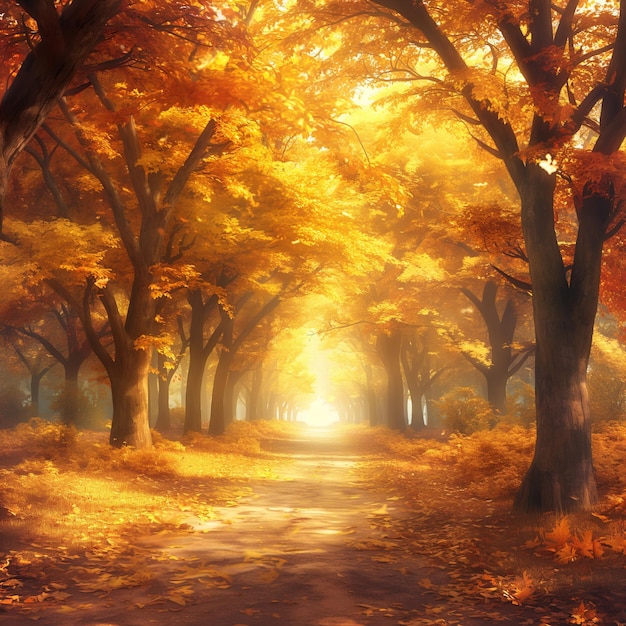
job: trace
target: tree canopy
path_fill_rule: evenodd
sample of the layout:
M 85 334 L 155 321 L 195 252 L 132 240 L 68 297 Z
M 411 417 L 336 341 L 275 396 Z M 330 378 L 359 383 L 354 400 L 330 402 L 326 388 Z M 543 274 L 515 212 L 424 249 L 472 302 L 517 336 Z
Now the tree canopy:
M 402 432 L 444 422 L 455 387 L 472 388 L 489 401 L 487 424 L 520 411 L 519 391 L 534 383 L 537 431 L 535 457 L 514 503 L 519 511 L 566 511 L 592 508 L 596 500 L 591 447 L 592 413 L 587 381 L 594 330 L 606 352 L 618 352 L 623 320 L 624 139 L 626 135 L 626 7 L 623 2 L 529 1 L 438 2 L 383 0 L 224 3 L 148 1 L 15 1 L 0 16 L 4 90 L 0 104 L 1 315 L 9 337 L 33 340 L 64 367 L 64 401 L 78 398 L 81 365 L 93 354 L 91 369 L 111 390 L 111 444 L 151 447 L 150 425 L 172 426 L 174 371 L 180 378 L 184 431 L 221 434 L 234 419 L 295 418 L 310 405 L 331 406 L 343 420 L 386 424 Z M 69 423 L 78 420 L 76 402 L 62 412 Z M 149 385 L 162 388 L 156 416 Z M 45 381 L 47 363 L 32 373 Z

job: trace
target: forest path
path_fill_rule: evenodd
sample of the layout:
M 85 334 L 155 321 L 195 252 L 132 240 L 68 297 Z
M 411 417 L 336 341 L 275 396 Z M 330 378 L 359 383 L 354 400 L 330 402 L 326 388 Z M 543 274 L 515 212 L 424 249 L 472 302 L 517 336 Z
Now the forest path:
M 296 626 L 376 626 L 411 622 L 413 618 L 425 615 L 425 600 L 417 581 L 430 575 L 422 559 L 400 550 L 400 544 L 389 536 L 393 518 L 407 514 L 397 501 L 371 489 L 358 476 L 358 464 L 367 458 L 345 438 L 334 438 L 332 431 L 311 429 L 298 439 L 277 439 L 264 441 L 263 450 L 290 461 L 268 480 L 255 480 L 250 483 L 252 493 L 233 506 L 219 509 L 215 520 L 198 524 L 192 517 L 187 520 L 197 532 L 176 540 L 167 550 L 174 558 L 206 560 L 215 579 L 224 581 L 223 588 L 212 589 L 197 605 L 186 607 L 176 615 L 176 624 L 202 624 L 226 626 L 286 624 Z M 151 539 L 145 545 L 156 547 Z
M 0 626 L 163 626 L 478 626 L 496 623 L 539 626 L 574 623 L 589 626 L 626 624 L 626 589 L 623 584 L 624 554 L 607 550 L 596 558 L 581 557 L 566 563 L 555 561 L 554 549 L 538 538 L 537 520 L 519 520 L 510 514 L 510 501 L 476 495 L 451 463 L 428 463 L 429 442 L 422 440 L 409 457 L 401 454 L 407 439 L 395 439 L 396 451 L 377 442 L 375 435 L 345 428 L 327 432 L 294 428 L 264 439 L 242 437 L 231 441 L 228 454 L 218 453 L 220 443 L 211 440 L 211 449 L 175 448 L 176 470 L 168 469 L 166 454 L 133 452 L 133 459 L 165 463 L 162 472 L 88 470 L 101 492 L 90 517 L 71 509 L 63 523 L 64 534 L 35 534 L 30 545 L 16 545 L 28 536 L 5 520 L 5 559 L 0 559 Z M 35 485 L 34 501 L 44 508 L 74 481 L 81 485 L 75 466 L 28 460 L 2 476 L 17 472 L 14 490 L 24 484 Z M 608 522 L 598 520 L 589 538 L 608 532 Z M 35 474 L 33 482 L 27 472 L 52 468 L 51 477 Z M 568 531 L 566 540 L 580 543 L 585 537 Z M 78 501 L 85 510 L 90 507 L 89 496 Z M 619 521 L 617 536 L 623 538 L 623 522 Z M 29 521 L 23 514 L 15 522 Z
M 436 621 L 442 616 L 428 608 L 435 595 L 429 585 L 447 578 L 442 570 L 427 567 L 424 559 L 406 548 L 394 525 L 408 514 L 398 500 L 372 488 L 359 476 L 359 464 L 375 459 L 374 454 L 360 451 L 343 435 L 312 429 L 288 438 L 263 441 L 263 454 L 280 462 L 271 464 L 267 477 L 251 479 L 244 485 L 232 483 L 233 501 L 227 506 L 215 506 L 209 518 L 192 510 L 162 512 L 173 520 L 158 532 L 139 537 L 125 548 L 125 555 L 100 574 L 85 564 L 84 581 L 96 579 L 96 583 L 82 583 L 80 576 L 67 574 L 69 605 L 33 612 L 0 614 L 0 623 L 15 626 L 36 623 L 47 626 L 144 626 L 155 624 L 218 626 L 381 626 L 401 624 L 416 626 L 448 622 Z M 72 570 L 80 572 L 80 562 L 73 562 Z M 60 569 L 54 580 L 63 580 Z

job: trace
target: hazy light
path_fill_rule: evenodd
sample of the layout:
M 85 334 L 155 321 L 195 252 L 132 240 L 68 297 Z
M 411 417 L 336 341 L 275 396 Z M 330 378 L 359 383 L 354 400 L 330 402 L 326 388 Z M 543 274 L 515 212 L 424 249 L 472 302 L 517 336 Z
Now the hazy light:
M 303 422 L 310 426 L 317 427 L 328 427 L 338 422 L 338 415 L 336 409 L 322 399 L 316 399 L 310 406 L 302 411 L 298 415 L 298 421 Z

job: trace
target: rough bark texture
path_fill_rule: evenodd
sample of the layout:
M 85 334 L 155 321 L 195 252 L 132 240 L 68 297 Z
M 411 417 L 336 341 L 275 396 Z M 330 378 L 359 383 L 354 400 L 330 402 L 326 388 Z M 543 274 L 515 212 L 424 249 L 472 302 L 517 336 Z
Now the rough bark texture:
M 539 166 L 530 171 L 528 183 L 522 194 L 522 222 L 530 260 L 536 340 L 536 382 L 537 442 L 533 461 L 515 501 L 515 509 L 526 512 L 555 511 L 559 513 L 591 509 L 598 499 L 592 465 L 591 424 L 586 378 L 598 298 L 603 239 L 610 212 L 611 199 L 605 196 L 591 195 L 585 199 L 581 211 L 573 274 L 568 283 L 556 240 L 552 226 L 553 176 L 548 176 Z

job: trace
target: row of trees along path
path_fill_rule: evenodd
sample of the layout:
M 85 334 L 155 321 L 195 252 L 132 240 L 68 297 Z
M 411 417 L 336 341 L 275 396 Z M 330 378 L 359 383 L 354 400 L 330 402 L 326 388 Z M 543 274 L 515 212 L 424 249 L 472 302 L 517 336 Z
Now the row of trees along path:
M 151 350 L 158 344 L 163 302 L 169 294 L 157 292 L 170 279 L 171 261 L 188 245 L 177 237 L 176 211 L 197 170 L 213 159 L 220 165 L 211 171 L 228 190 L 236 175 L 222 155 L 244 136 L 257 149 L 289 145 L 296 127 L 304 139 L 313 136 L 317 118 L 335 127 L 343 111 L 339 93 L 355 66 L 361 83 L 377 78 L 438 85 L 446 109 L 471 128 L 478 145 L 502 163 L 518 195 L 524 246 L 517 246 L 529 267 L 536 340 L 537 447 L 535 457 L 514 504 L 523 512 L 589 510 L 597 501 L 591 450 L 591 426 L 586 377 L 599 294 L 604 241 L 620 229 L 621 146 L 626 133 L 626 7 L 623 0 L 595 6 L 571 0 L 558 5 L 542 0 L 512 4 L 491 0 L 479 3 L 450 2 L 442 5 L 390 0 L 308 3 L 287 13 L 270 3 L 250 2 L 250 6 L 222 10 L 201 1 L 192 12 L 184 2 L 126 4 L 120 1 L 74 0 L 63 5 L 49 0 L 19 0 L 0 16 L 7 33 L 7 87 L 0 103 L 0 218 L 4 217 L 10 173 L 20 155 L 48 119 L 46 134 L 39 136 L 39 161 L 46 165 L 50 151 L 62 150 L 83 169 L 91 182 L 85 197 L 105 197 L 109 225 L 115 229 L 127 306 L 120 307 L 120 289 L 97 261 L 91 269 L 81 265 L 82 281 L 69 286 L 50 276 L 43 282 L 76 311 L 92 347 L 107 372 L 113 399 L 112 445 L 150 448 L 147 387 Z M 279 300 L 314 282 L 326 264 L 298 262 L 310 255 L 310 248 L 288 262 L 268 245 L 265 278 L 276 279 Z M 298 81 L 281 107 L 272 71 L 253 71 L 262 65 L 258 49 L 271 56 L 268 68 L 278 67 L 289 76 L 294 38 L 300 51 Z M 162 153 L 171 151 L 168 137 L 149 134 L 155 119 L 176 109 L 178 116 L 171 129 L 185 146 L 165 172 Z M 562 247 L 554 215 L 564 197 L 574 218 L 572 244 Z M 228 318 L 249 296 L 242 293 L 224 308 L 219 327 L 228 354 L 238 350 L 238 338 L 231 337 Z M 5 238 L 34 246 L 40 238 L 30 221 L 5 230 Z M 306 104 L 294 95 L 298 87 L 333 83 L 335 99 L 325 87 Z M 95 131 L 80 119 L 99 109 L 111 133 Z M 76 241 L 86 245 L 88 234 L 98 231 L 99 217 L 90 225 L 74 223 Z M 267 197 L 270 188 L 257 181 L 234 195 Z M 412 98 L 402 93 L 400 103 L 415 106 L 433 95 L 418 89 Z M 290 232 L 274 240 L 301 245 L 305 233 Z M 425 77 L 411 61 L 417 55 L 433 70 Z M 254 47 L 252 38 L 271 33 L 272 45 Z M 112 343 L 101 336 L 103 311 L 111 330 Z M 588 127 L 593 135 L 579 153 L 581 132 Z M 150 94 L 159 87 L 168 104 L 160 106 Z M 130 76 L 142 70 L 143 94 Z M 74 95 L 84 99 L 75 110 L 65 99 Z M 337 41 L 336 49 L 317 55 L 329 41 Z M 199 50 L 209 51 L 203 62 L 192 64 Z M 269 111 L 280 111 L 280 122 L 263 116 Z M 120 70 L 128 82 L 104 74 Z M 344 198 L 360 199 L 366 209 L 365 192 Z M 370 64 L 363 75 L 363 46 Z M 213 295 L 223 295 L 213 275 Z M 280 57 L 280 47 L 285 41 L 290 53 Z M 116 247 L 102 239 L 106 254 Z M 141 150 L 154 143 L 151 157 Z M 115 165 L 105 166 L 104 153 Z M 108 141 L 116 134 L 117 149 Z

